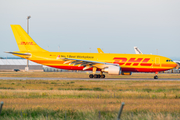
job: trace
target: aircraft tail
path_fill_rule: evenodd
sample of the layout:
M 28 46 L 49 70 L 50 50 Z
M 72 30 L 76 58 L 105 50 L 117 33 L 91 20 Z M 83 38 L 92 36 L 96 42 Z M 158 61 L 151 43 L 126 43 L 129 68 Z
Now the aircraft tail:
M 49 52 L 43 49 L 34 42 L 34 41 L 26 32 L 20 25 L 11 25 L 12 30 L 17 43 L 18 47 L 21 52 Z
M 99 48 L 97 48 L 99 54 L 100 53 L 105 53 Z
M 134 47 L 135 53 L 138 54 L 144 54 L 137 48 L 139 47 Z

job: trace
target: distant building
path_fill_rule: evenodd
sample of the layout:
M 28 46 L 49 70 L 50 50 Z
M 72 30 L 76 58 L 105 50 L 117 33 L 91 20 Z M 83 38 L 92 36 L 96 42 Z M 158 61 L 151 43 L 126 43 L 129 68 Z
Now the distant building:
M 27 60 L 23 58 L 17 57 L 0 57 L 0 71 L 14 71 L 15 69 L 19 69 L 20 71 L 24 71 L 26 66 L 27 66 Z M 71 70 L 59 69 L 43 65 L 30 61 L 29 62 L 29 70 L 32 71 L 37 71 L 52 72 L 84 72 L 86 71 Z
M 47 66 L 43 66 L 43 71 L 46 72 L 65 72 L 66 70 L 59 69 Z
M 8 58 L 0 57 L 1 58 L 0 61 L 0 71 L 13 71 L 14 69 L 25 70 L 25 68 L 27 65 L 27 60 L 25 59 L 14 57 L 15 58 L 10 57 L 12 58 Z M 39 64 L 35 63 L 31 61 L 29 61 L 29 70 L 43 70 L 43 66 Z
M 19 57 L 0 57 L 0 71 L 14 71 L 15 69 L 19 69 L 20 71 L 24 71 L 26 66 L 27 66 L 27 60 Z M 32 69 L 32 71 L 36 70 L 37 71 L 52 72 L 63 72 L 72 71 L 70 70 L 64 70 L 50 67 L 35 63 L 36 62 L 29 61 L 29 68 L 30 72 Z
M 47 66 L 43 66 L 43 71 L 46 72 L 80 72 L 77 70 L 71 70 L 59 69 Z M 83 72 L 85 71 L 80 71 Z

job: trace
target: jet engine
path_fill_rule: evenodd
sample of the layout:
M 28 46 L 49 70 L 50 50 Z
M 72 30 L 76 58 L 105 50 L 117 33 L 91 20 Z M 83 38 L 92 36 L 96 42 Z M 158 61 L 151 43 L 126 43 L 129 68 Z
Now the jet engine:
M 107 73 L 111 75 L 120 75 L 121 73 L 121 67 L 119 66 L 110 66 L 108 67 L 103 69 L 102 71 Z

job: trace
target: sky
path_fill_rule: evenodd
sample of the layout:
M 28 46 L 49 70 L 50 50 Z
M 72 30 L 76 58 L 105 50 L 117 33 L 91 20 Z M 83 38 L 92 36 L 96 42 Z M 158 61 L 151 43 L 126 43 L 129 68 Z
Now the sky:
M 27 16 L 31 15 L 29 34 L 38 45 L 47 50 L 53 52 L 90 52 L 97 53 L 97 48 L 101 48 L 106 53 L 122 53 L 135 54 L 134 46 L 136 46 L 145 54 L 156 54 L 168 57 L 172 59 L 180 60 L 179 48 L 180 42 L 180 0 L 0 0 L 0 56 L 13 56 L 3 52 L 6 51 L 19 51 L 13 34 L 11 29 L 10 24 L 19 24 L 27 31 Z

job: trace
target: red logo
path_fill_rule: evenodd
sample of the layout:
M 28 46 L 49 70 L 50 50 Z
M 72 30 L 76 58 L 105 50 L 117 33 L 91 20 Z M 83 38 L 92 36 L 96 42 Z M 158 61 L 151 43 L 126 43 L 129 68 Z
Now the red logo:
M 133 65 L 131 66 L 138 66 L 140 63 L 140 66 L 151 66 L 152 64 L 153 63 L 149 63 L 147 62 L 151 59 L 149 58 L 131 58 L 128 60 L 127 58 L 119 57 L 115 57 L 114 60 L 115 60 L 114 63 L 116 64 L 129 66 Z
M 32 42 L 22 42 L 18 45 L 37 45 Z

